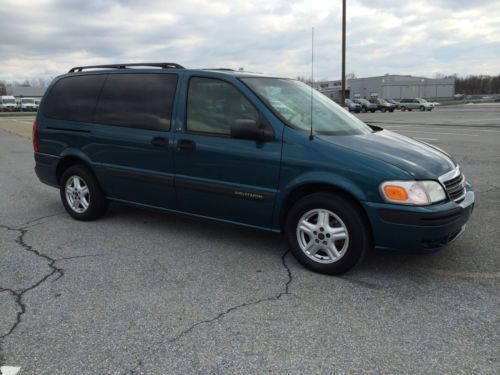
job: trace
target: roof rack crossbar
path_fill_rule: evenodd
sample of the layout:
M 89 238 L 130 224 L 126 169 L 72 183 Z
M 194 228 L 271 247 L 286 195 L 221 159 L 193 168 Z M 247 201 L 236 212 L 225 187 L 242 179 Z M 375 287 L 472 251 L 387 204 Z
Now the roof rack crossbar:
M 71 68 L 68 72 L 69 73 L 77 72 L 81 72 L 85 69 L 126 69 L 129 67 L 134 67 L 134 66 L 138 67 L 142 66 L 143 67 L 156 67 L 164 69 L 184 69 L 184 67 L 178 64 L 174 63 L 166 62 L 161 63 L 141 63 L 119 64 L 96 65 L 90 66 L 80 66 Z

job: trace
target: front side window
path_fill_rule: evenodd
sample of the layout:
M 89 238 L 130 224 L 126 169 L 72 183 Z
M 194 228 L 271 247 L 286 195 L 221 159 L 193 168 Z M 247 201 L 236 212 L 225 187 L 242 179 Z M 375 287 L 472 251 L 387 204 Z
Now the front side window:
M 101 93 L 94 117 L 94 122 L 118 126 L 161 131 L 166 131 L 170 129 L 172 110 L 177 83 L 177 75 L 171 74 L 131 73 L 129 74 L 109 74 Z
M 229 135 L 231 126 L 236 120 L 243 119 L 249 119 L 258 121 L 259 116 L 257 111 L 249 101 L 234 87 L 228 83 L 217 79 L 194 77 L 189 82 L 188 96 L 187 100 L 186 125 L 188 131 L 193 132 L 221 135 Z

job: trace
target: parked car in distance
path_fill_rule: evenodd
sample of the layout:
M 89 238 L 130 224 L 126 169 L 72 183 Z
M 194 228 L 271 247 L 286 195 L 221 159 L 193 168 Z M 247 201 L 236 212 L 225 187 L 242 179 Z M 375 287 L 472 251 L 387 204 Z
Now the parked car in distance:
M 360 104 L 362 108 L 361 109 L 362 112 L 365 113 L 368 111 L 372 112 L 373 114 L 377 109 L 377 105 L 368 101 L 369 100 L 361 98 L 360 98 L 353 99 L 354 102 Z
M 40 103 L 41 99 L 36 98 L 34 99 L 35 105 L 35 110 L 38 110 Z
M 394 112 L 396 106 L 388 102 L 383 99 L 379 98 L 373 98 L 369 100 L 369 101 L 377 106 L 377 109 L 381 111 L 381 112 L 385 112 L 389 111 L 390 112 Z
M 384 99 L 388 102 L 394 105 L 395 107 L 395 109 L 400 109 L 400 103 L 397 101 L 393 99 Z
M 33 112 L 36 111 L 35 99 L 33 98 L 21 98 L 19 102 L 19 109 L 21 112 L 25 111 L 29 111 Z
M 16 105 L 16 101 L 14 96 L 0 96 L 0 111 L 7 112 L 11 112 L 16 111 L 17 107 Z
M 430 111 L 434 108 L 433 104 L 428 102 L 424 99 L 420 98 L 416 98 L 412 99 L 401 99 L 400 102 L 400 108 L 403 112 L 407 110 L 411 111 L 414 109 L 418 109 L 421 111 Z
M 350 99 L 345 99 L 345 104 L 349 111 L 350 112 L 360 113 L 362 108 L 361 104 L 357 103 Z
M 63 206 L 74 219 L 85 221 L 104 216 L 109 201 L 233 224 L 285 235 L 293 255 L 308 269 L 327 274 L 339 274 L 356 265 L 370 249 L 430 252 L 449 244 L 461 234 L 473 210 L 474 191 L 451 156 L 436 147 L 378 127 L 367 125 L 322 94 L 311 95 L 311 88 L 298 80 L 230 70 L 190 70 L 173 63 L 124 64 L 74 68 L 54 80 L 46 91 L 33 125 L 33 143 L 36 174 L 42 182 L 59 189 Z

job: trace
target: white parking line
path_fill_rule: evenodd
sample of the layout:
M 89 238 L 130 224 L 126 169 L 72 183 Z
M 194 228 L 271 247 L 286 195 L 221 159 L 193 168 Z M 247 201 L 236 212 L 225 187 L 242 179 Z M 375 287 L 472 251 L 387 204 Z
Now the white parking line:
M 440 139 L 430 138 L 426 138 L 416 137 L 414 138 L 418 140 L 433 141 L 437 141 Z
M 12 121 L 23 123 L 33 124 L 32 123 L 32 121 L 28 120 L 22 120 L 16 119 L 12 119 Z
M 487 132 L 500 133 L 500 130 L 494 130 L 474 129 L 464 129 L 460 126 L 446 125 L 446 126 L 455 128 L 459 128 L 462 131 L 471 131 L 476 132 L 478 131 L 483 132 Z M 389 129 L 394 128 L 400 128 L 411 127 L 413 128 L 418 125 L 388 125 L 385 127 Z M 431 127 L 439 129 L 443 129 L 443 126 L 427 125 L 423 124 L 419 124 L 418 126 Z
M 436 132 L 428 131 L 424 130 L 420 131 L 412 130 L 400 129 L 400 131 L 405 132 L 419 133 L 432 134 L 447 135 L 466 136 L 473 137 L 477 137 L 480 135 L 472 134 L 454 133 Z
M 0 369 L 0 374 L 5 375 L 15 375 L 19 372 L 20 368 L 21 367 L 5 366 L 1 366 Z

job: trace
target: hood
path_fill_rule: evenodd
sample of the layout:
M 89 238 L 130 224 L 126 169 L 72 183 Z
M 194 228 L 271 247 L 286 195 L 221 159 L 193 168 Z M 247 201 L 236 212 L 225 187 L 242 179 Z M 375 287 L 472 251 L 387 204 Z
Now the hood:
M 455 168 L 456 164 L 450 156 L 437 148 L 405 136 L 386 130 L 363 135 L 343 136 L 319 136 L 324 140 L 330 143 L 356 151 L 391 164 L 405 171 L 417 179 L 435 179 Z

